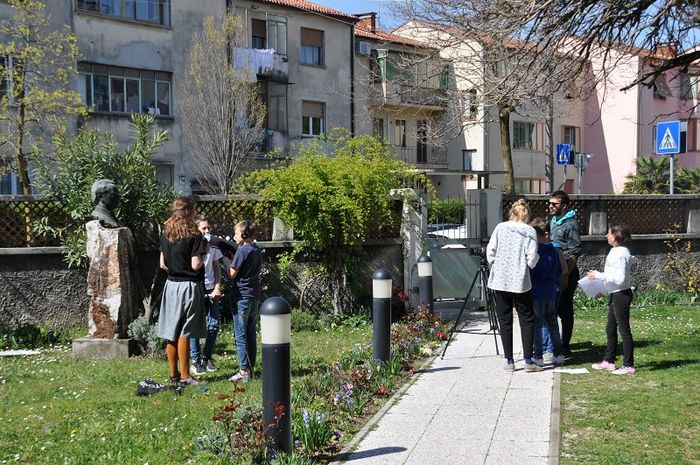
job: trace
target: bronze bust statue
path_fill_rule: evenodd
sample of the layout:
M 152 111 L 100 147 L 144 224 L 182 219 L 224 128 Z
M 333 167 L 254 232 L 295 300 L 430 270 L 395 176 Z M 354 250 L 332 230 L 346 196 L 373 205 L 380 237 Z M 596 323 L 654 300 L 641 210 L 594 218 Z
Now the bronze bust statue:
M 99 220 L 101 225 L 108 228 L 114 228 L 121 227 L 117 219 L 113 215 L 112 210 L 117 207 L 119 201 L 119 197 L 116 184 L 112 180 L 106 179 L 101 179 L 94 182 L 91 191 L 91 196 L 93 201 L 96 205 L 94 210 L 92 211 L 92 215 L 95 219 Z

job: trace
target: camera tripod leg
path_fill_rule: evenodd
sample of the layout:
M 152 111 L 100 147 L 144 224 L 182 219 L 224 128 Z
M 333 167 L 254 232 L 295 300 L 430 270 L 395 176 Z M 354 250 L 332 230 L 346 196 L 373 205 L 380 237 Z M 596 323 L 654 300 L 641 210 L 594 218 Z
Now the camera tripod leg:
M 482 272 L 478 271 L 473 280 L 466 295 L 462 306 L 458 315 L 450 332 L 447 340 L 442 354 L 440 359 L 444 359 L 445 354 L 448 347 L 452 339 L 457 326 L 462 316 L 467 304 L 469 298 L 475 285 Z
M 497 355 L 500 355 L 499 348 L 498 349 L 497 331 L 500 332 L 500 328 L 495 308 L 495 303 L 492 290 L 488 289 L 486 276 L 488 276 L 488 271 L 484 270 L 482 274 L 482 285 L 485 292 L 485 298 L 487 313 L 488 313 L 490 329 L 493 333 L 495 347 Z

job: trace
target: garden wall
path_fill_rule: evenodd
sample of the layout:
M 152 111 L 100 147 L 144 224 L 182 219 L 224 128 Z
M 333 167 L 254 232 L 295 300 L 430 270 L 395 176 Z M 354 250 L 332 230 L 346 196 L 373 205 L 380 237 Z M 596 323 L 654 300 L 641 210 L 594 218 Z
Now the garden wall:
M 58 247 L 35 247 L 31 248 L 0 248 L 0 330 L 28 325 L 48 325 L 56 329 L 66 329 L 78 326 L 87 326 L 87 312 L 89 301 L 87 294 L 86 271 L 69 269 L 63 259 L 62 249 Z M 371 274 L 376 268 L 385 267 L 391 271 L 396 283 L 403 283 L 403 267 L 401 243 L 398 239 L 374 239 L 369 242 L 358 266 L 355 287 L 360 302 L 368 302 L 371 297 Z M 263 284 L 267 288 L 264 296 L 281 295 L 288 299 L 293 306 L 297 305 L 301 291 L 307 279 L 306 264 L 298 265 L 287 278 L 281 280 L 275 264 L 280 253 L 291 250 L 291 242 L 268 241 L 259 243 L 264 249 L 265 274 Z M 150 283 L 158 267 L 158 251 L 139 252 L 140 267 L 144 282 Z M 307 294 L 313 304 L 322 305 L 324 296 L 312 292 Z

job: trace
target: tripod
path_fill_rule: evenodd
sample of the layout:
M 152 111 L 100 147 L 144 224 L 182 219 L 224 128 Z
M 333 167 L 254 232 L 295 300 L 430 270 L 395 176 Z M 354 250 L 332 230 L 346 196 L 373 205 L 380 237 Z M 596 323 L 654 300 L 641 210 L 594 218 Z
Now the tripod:
M 494 342 L 497 355 L 499 354 L 496 332 L 500 330 L 495 308 L 495 303 L 492 292 L 487 286 L 489 272 L 486 263 L 486 259 L 480 255 L 480 265 L 478 270 L 472 281 L 468 291 L 465 297 L 464 302 L 451 330 L 441 357 L 443 358 L 452 339 L 457 326 L 462 316 L 477 281 L 479 281 L 485 293 L 485 303 L 489 321 L 489 331 L 493 331 Z

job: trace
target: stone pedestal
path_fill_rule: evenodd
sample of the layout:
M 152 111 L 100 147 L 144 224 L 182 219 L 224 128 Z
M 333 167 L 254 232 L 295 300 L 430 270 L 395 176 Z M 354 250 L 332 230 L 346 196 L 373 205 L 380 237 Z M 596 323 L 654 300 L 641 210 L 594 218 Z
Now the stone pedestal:
M 73 357 L 77 359 L 84 359 L 93 360 L 102 359 L 106 360 L 121 359 L 126 359 L 137 352 L 134 339 L 113 339 L 93 338 L 89 336 L 72 340 L 72 349 Z
M 97 220 L 86 223 L 87 235 L 87 253 L 90 259 L 90 266 L 87 280 L 90 299 L 88 317 L 89 337 L 96 339 L 126 339 L 128 326 L 139 314 L 141 306 L 141 298 L 137 278 L 137 271 L 133 248 L 133 239 L 130 231 L 127 227 L 113 228 L 105 228 Z

